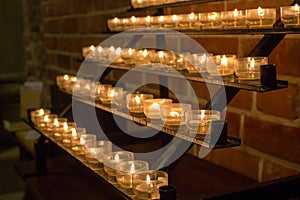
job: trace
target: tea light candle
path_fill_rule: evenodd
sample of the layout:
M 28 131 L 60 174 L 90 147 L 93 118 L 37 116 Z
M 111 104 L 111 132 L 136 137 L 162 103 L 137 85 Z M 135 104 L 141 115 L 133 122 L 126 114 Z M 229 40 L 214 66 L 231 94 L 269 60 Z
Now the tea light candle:
M 220 113 L 219 111 L 211 110 L 193 110 L 186 113 L 186 120 L 187 126 L 189 130 L 190 136 L 197 138 L 200 138 L 206 135 L 206 134 L 210 134 L 211 129 L 211 125 L 212 121 L 219 120 L 220 120 Z
M 116 176 L 116 168 L 117 164 L 122 163 L 120 162 L 131 161 L 134 159 L 134 155 L 132 152 L 124 151 L 116 151 L 118 152 L 113 152 L 107 155 L 103 158 L 104 169 L 106 173 L 110 176 Z
M 139 160 L 133 160 L 135 161 L 130 161 L 119 163 L 116 167 L 116 179 L 122 188 L 132 188 L 132 176 L 137 172 L 141 171 L 145 171 L 149 170 L 149 165 L 147 162 Z
M 280 7 L 281 21 L 284 23 L 285 27 L 296 27 L 300 25 L 300 11 L 298 3 L 293 6 L 288 6 Z
M 205 29 L 212 29 L 221 28 L 222 26 L 221 17 L 221 13 L 219 12 L 211 12 L 207 13 L 200 13 L 200 21 L 202 24 L 202 28 Z
M 131 48 L 126 49 L 128 48 L 122 50 L 122 52 L 121 57 L 124 63 L 125 64 L 129 65 L 130 64 L 134 64 L 133 55 L 135 50 Z
M 260 78 L 260 66 L 263 65 L 268 64 L 268 58 L 266 57 L 248 57 L 244 58 L 238 58 L 234 63 L 235 73 L 239 80 L 259 80 Z
M 39 118 L 36 126 L 37 126 L 39 130 L 44 131 L 48 130 L 47 129 L 48 124 L 54 121 L 54 119 L 56 119 L 58 117 L 57 114 L 47 114 Z
M 185 56 L 188 62 L 187 63 L 186 68 L 190 74 L 197 74 L 201 73 L 206 72 L 207 68 L 207 61 L 211 54 L 207 53 L 200 53 L 196 54 L 189 54 Z
M 256 28 L 263 27 L 272 27 L 276 20 L 276 9 L 274 8 L 263 8 L 259 7 L 256 9 L 250 9 L 246 10 L 246 18 L 248 22 L 250 28 L 252 27 Z
M 146 99 L 144 102 L 144 113 L 148 119 L 153 120 L 161 120 L 161 119 L 162 111 L 163 113 L 166 109 L 166 108 L 171 106 L 173 100 L 169 99 L 157 98 L 159 99 Z
M 160 198 L 159 191 L 159 187 L 163 186 L 168 185 L 168 174 L 165 172 L 161 171 L 157 171 L 151 170 L 153 171 L 138 172 L 133 175 L 133 191 L 134 193 L 137 197 L 137 199 L 158 199 Z
M 50 114 L 51 112 L 51 110 L 50 109 L 46 109 L 40 108 L 42 109 L 38 109 L 30 112 L 30 118 L 33 124 L 37 124 L 39 119 L 42 117 L 46 114 Z
M 63 136 L 62 138 L 63 133 L 68 131 L 68 127 L 67 122 L 64 122 L 63 125 L 63 127 L 59 127 L 54 130 L 53 135 L 53 139 L 58 142 L 62 142 Z
M 165 123 L 165 126 L 173 127 L 177 127 L 185 124 L 185 116 L 186 112 L 191 111 L 191 106 L 190 104 L 176 103 L 172 103 L 172 105 L 171 106 L 166 108 L 166 112 L 164 114 L 163 112 L 162 118 Z
M 130 113 L 135 114 L 139 114 L 144 112 L 144 101 L 147 99 L 153 99 L 154 96 L 151 94 L 141 94 L 137 93 L 139 94 L 128 94 L 126 97 L 126 104 L 128 109 Z
M 212 76 L 225 76 L 232 75 L 234 72 L 234 62 L 236 58 L 236 55 L 218 55 L 210 57 L 207 60 L 207 69 L 208 73 Z
M 224 28 L 246 28 L 246 14 L 245 10 L 241 10 L 235 9 L 232 11 L 222 11 L 221 14 L 221 20 Z

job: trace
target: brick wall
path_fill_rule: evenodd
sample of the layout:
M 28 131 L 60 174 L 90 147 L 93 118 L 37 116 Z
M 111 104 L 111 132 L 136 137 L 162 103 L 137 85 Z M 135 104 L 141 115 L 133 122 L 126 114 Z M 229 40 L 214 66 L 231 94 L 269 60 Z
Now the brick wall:
M 300 42 L 300 35 L 288 35 L 269 57 L 271 63 L 276 63 L 279 77 L 289 81 L 289 88 L 277 91 L 261 94 L 255 92 L 241 91 L 229 105 L 227 109 L 227 118 L 229 122 L 229 134 L 242 138 L 242 145 L 238 147 L 212 151 L 205 159 L 259 181 L 265 181 L 300 173 L 300 121 L 299 117 L 300 109 L 299 93 L 300 79 L 299 55 L 298 50 Z M 70 73 L 75 74 L 80 64 L 77 60 L 80 56 L 81 47 L 99 43 L 111 35 L 101 33 L 106 30 L 106 19 L 116 16 L 145 15 L 143 12 L 125 13 L 129 6 L 127 0 L 88 0 L 84 1 L 76 0 L 43 0 L 40 5 L 42 17 L 42 30 L 43 40 L 46 46 L 47 70 L 47 84 L 53 84 L 57 74 Z M 240 56 L 246 56 L 262 36 L 196 36 L 193 38 L 211 53 L 234 53 Z M 278 8 L 282 5 L 288 5 L 292 1 L 284 0 L 268 1 L 248 0 L 237 0 L 228 2 L 217 2 L 169 9 L 165 9 L 165 13 L 186 13 L 190 12 L 233 9 L 236 7 L 241 9 L 262 7 L 274 7 Z M 204 86 L 199 83 L 192 83 L 199 92 Z M 201 93 L 198 98 L 207 99 L 207 94 Z M 199 148 L 195 146 L 191 152 L 196 155 Z

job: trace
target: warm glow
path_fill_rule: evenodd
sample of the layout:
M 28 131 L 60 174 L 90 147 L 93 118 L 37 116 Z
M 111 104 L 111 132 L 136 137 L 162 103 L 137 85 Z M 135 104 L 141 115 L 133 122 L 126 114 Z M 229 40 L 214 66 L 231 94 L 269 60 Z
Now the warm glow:
M 116 16 L 113 20 L 114 23 L 118 23 L 119 20 Z
M 136 23 L 136 18 L 137 17 L 133 16 L 131 18 L 132 23 Z
M 225 55 L 222 56 L 224 57 L 222 57 L 220 66 L 223 67 L 227 67 L 228 61 Z
M 150 110 L 153 110 L 151 109 L 156 110 L 160 109 L 160 105 L 156 102 L 155 102 L 150 106 Z
M 206 54 L 203 54 L 200 59 L 201 64 L 202 63 L 205 63 L 207 58 Z
M 67 74 L 65 75 L 64 76 L 64 80 L 69 80 L 69 76 Z
M 72 128 L 72 137 L 76 137 L 77 135 L 76 129 L 74 128 Z
M 238 17 L 238 10 L 236 9 L 235 8 L 233 14 L 235 19 L 236 18 Z
M 203 120 L 204 120 L 205 116 L 205 112 L 206 111 L 202 110 L 201 111 L 200 119 Z
M 297 4 L 295 4 L 294 9 L 295 11 L 299 12 L 299 5 Z
M 109 52 L 114 52 L 115 51 L 115 47 L 114 46 L 110 46 L 109 50 L 111 51 Z
M 194 20 L 195 16 L 194 12 L 193 12 L 189 14 L 189 18 L 190 20 Z
M 118 47 L 115 52 L 116 54 L 116 55 L 120 56 L 121 55 L 121 51 L 122 51 L 120 47 Z
M 158 22 L 163 22 L 164 20 L 164 16 L 160 16 L 158 20 L 160 21 Z
M 148 184 L 148 186 L 151 182 L 150 176 L 148 174 L 146 177 L 146 184 Z
M 49 121 L 49 117 L 50 116 L 46 115 L 44 117 L 44 122 L 48 122 Z
M 98 46 L 97 49 L 98 53 L 102 53 L 103 52 L 103 48 L 100 46 Z
M 135 100 L 136 104 L 141 104 L 141 100 L 139 96 L 135 96 Z
M 93 45 L 91 45 L 90 48 L 91 51 L 95 51 L 95 46 Z
M 96 150 L 94 149 L 96 148 L 90 148 L 90 152 L 95 155 L 97 154 Z
M 211 13 L 211 16 L 210 14 L 209 19 L 214 20 L 216 20 L 217 16 L 217 13 L 213 12 L 215 13 Z
M 77 77 L 72 77 L 71 80 L 72 82 L 76 82 L 77 81 Z
M 173 15 L 172 18 L 172 19 L 175 23 L 178 19 L 177 15 Z
M 82 136 L 80 139 L 80 144 L 84 145 L 85 144 L 85 140 Z
M 143 57 L 145 58 L 146 57 L 148 53 L 146 49 L 143 51 Z
M 254 69 L 255 65 L 254 57 L 253 59 L 252 57 L 250 64 L 250 69 Z
M 142 3 L 142 0 L 137 0 L 137 3 L 140 4 Z
M 45 111 L 44 113 L 44 109 L 40 109 L 39 111 L 39 115 L 44 115 Z
M 65 132 L 68 128 L 68 126 L 67 122 L 64 122 L 63 128 Z
M 159 58 L 162 59 L 164 58 L 164 52 L 163 51 L 159 51 Z
M 149 24 L 151 21 L 151 17 L 149 15 L 146 17 L 146 20 Z
M 135 173 L 135 167 L 134 163 L 131 163 L 130 173 L 132 174 Z
M 257 12 L 258 10 L 258 16 L 262 17 L 263 15 L 264 17 L 264 10 L 260 7 L 259 6 Z
M 171 117 L 180 117 L 180 114 L 177 112 L 175 111 L 173 111 L 169 113 Z
M 117 153 L 114 158 L 115 163 L 116 162 L 119 162 L 120 160 L 119 155 Z
M 130 48 L 128 49 L 128 53 L 130 56 L 133 55 L 133 50 L 134 49 Z
M 54 121 L 54 126 L 58 127 L 59 123 L 57 118 L 55 118 Z
M 113 97 L 117 94 L 115 94 L 115 90 L 114 89 L 110 92 L 109 96 L 112 97 Z

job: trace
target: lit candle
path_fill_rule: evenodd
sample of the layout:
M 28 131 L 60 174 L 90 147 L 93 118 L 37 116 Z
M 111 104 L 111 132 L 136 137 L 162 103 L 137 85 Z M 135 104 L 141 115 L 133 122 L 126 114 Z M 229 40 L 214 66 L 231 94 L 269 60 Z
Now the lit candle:
M 149 15 L 146 17 L 146 21 L 148 28 L 150 25 L 151 21 L 151 17 Z
M 192 25 L 195 18 L 195 16 L 194 12 L 193 12 L 189 14 L 189 20 L 190 20 L 189 24 L 189 28 L 190 28 L 194 25 Z
M 132 25 L 133 23 L 133 28 L 136 28 L 136 24 L 137 20 L 135 16 L 132 16 L 131 19 Z
M 162 27 L 164 22 L 164 16 L 159 16 L 158 20 L 159 22 L 159 26 Z
M 144 109 L 144 103 L 143 105 L 144 100 L 149 99 L 153 99 L 153 95 L 151 94 L 128 94 L 126 97 L 126 104 L 128 109 L 131 114 L 135 114 L 139 115 L 139 114 L 143 113 Z
M 235 8 L 233 12 L 234 20 L 234 27 L 236 27 L 237 23 L 238 14 L 238 10 L 236 9 Z
M 294 11 L 296 11 L 297 19 L 297 23 L 299 26 L 300 22 L 300 19 L 299 6 L 300 5 L 296 4 L 294 6 Z
M 263 24 L 262 20 L 264 15 L 265 14 L 263 9 L 260 7 L 259 6 L 257 10 L 258 14 L 258 15 L 260 19 L 260 26 L 264 25 Z
M 177 15 L 172 15 L 172 20 L 175 25 L 175 28 L 178 28 L 178 19 Z

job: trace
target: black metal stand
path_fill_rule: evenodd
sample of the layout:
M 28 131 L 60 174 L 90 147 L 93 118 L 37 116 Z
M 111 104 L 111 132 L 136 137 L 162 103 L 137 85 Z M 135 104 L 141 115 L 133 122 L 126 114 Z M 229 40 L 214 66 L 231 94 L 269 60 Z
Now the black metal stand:
M 46 143 L 47 139 L 43 135 L 39 135 L 41 136 L 35 141 L 34 145 L 35 155 L 35 159 L 36 169 L 37 175 L 41 176 L 46 175 L 48 174 L 47 169 L 47 147 Z

